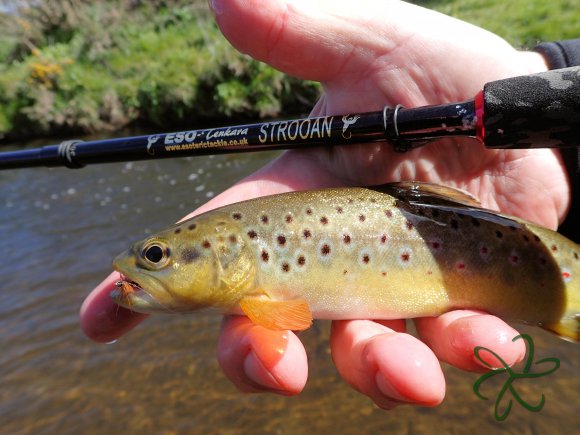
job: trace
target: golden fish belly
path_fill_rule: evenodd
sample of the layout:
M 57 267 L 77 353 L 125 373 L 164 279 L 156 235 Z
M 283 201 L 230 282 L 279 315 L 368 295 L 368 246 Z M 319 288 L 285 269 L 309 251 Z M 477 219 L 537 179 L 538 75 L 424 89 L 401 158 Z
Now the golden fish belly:
M 255 258 L 256 269 L 255 292 L 262 292 L 274 300 L 302 299 L 307 302 L 315 318 L 343 319 L 356 318 L 393 318 L 437 315 L 454 308 L 478 308 L 511 319 L 534 323 L 556 323 L 564 311 L 565 300 L 566 274 L 572 272 L 574 257 L 564 244 L 571 243 L 563 238 L 546 243 L 541 237 L 552 237 L 552 231 L 539 235 L 535 227 L 481 210 L 433 205 L 415 206 L 373 189 L 353 188 L 298 193 L 263 198 L 259 201 L 236 204 L 227 208 L 228 213 L 239 223 Z

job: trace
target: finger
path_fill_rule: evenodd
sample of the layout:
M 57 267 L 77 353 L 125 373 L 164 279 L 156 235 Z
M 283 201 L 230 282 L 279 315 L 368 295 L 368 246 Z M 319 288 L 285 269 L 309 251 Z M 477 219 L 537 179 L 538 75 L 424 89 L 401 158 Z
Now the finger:
M 456 91 L 465 97 L 475 95 L 484 79 L 500 78 L 519 72 L 519 65 L 511 71 L 506 65 L 518 63 L 518 52 L 501 38 L 470 24 L 409 3 L 397 1 L 381 2 L 370 0 L 357 2 L 355 8 L 351 2 L 274 0 L 267 2 L 255 0 L 212 0 L 217 22 L 225 36 L 240 50 L 289 74 L 342 88 L 347 83 L 354 92 L 365 93 L 365 99 L 374 98 L 368 87 L 373 87 L 377 96 L 391 95 L 399 100 L 387 102 L 414 105 L 437 102 L 444 98 L 456 99 L 456 95 L 440 95 L 443 89 L 462 87 Z M 414 83 L 426 82 L 421 92 L 427 99 L 421 101 L 414 99 L 408 91 Z M 352 98 L 348 107 L 356 109 L 357 101 Z
M 80 320 L 81 328 L 88 337 L 98 342 L 111 342 L 135 327 L 147 316 L 143 314 L 133 312 L 122 307 L 114 303 L 110 297 L 110 293 L 115 287 L 115 282 L 119 280 L 120 276 L 118 272 L 114 272 L 97 286 L 85 300 L 82 305 L 80 311 Z
M 264 392 L 271 392 L 283 395 L 295 395 L 302 391 L 306 383 L 308 372 L 307 358 L 305 350 L 301 343 L 294 333 L 290 331 L 273 331 L 254 324 L 248 318 L 241 316 L 228 316 L 224 320 L 218 346 L 218 361 L 224 372 L 230 380 L 240 391 L 253 393 Z
M 425 406 L 435 406 L 442 402 L 445 394 L 445 382 L 441 368 L 435 356 L 427 346 L 409 334 L 396 332 L 396 330 L 385 325 L 393 326 L 393 322 L 381 323 L 363 320 L 333 322 L 331 337 L 332 357 L 341 376 L 355 389 L 368 396 L 381 408 L 390 409 L 401 404 L 417 404 Z M 399 329 L 401 324 L 395 322 L 394 327 Z
M 417 330 L 421 337 L 431 348 L 439 359 L 464 370 L 479 372 L 489 370 L 489 366 L 485 365 L 476 358 L 474 352 L 475 347 L 480 346 L 494 351 L 510 366 L 515 364 L 524 358 L 526 350 L 523 340 L 512 342 L 513 338 L 518 335 L 517 331 L 497 317 L 482 312 L 470 310 L 456 310 L 434 318 L 427 318 L 415 319 Z M 480 355 L 491 367 L 498 368 L 504 366 L 490 352 L 480 353 Z

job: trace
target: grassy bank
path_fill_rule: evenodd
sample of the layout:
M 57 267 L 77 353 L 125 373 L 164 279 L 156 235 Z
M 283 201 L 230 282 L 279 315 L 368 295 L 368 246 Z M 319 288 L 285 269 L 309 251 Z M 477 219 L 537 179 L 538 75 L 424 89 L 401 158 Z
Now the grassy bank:
M 110 0 L 101 2 L 81 0 L 38 1 L 39 6 L 20 10 L 18 14 L 0 14 L 0 27 L 6 30 L 6 37 L 0 38 L 0 138 L 9 139 L 55 134 L 74 134 L 119 128 L 134 122 L 153 124 L 165 129 L 196 125 L 210 118 L 240 117 L 253 118 L 278 116 L 307 111 L 319 92 L 316 85 L 295 80 L 237 53 L 223 38 L 213 22 L 204 0 L 192 1 L 175 0 L 163 1 Z M 495 0 L 466 0 L 444 1 L 430 0 L 416 2 L 477 24 L 503 36 L 516 46 L 529 48 L 539 41 L 579 37 L 580 8 L 573 6 L 574 1 L 515 0 L 510 2 Z

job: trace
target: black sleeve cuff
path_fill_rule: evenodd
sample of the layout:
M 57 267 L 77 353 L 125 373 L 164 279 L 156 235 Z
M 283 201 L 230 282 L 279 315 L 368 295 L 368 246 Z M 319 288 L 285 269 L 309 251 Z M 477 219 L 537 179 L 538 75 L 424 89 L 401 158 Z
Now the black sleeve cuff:
M 568 40 L 552 42 L 545 42 L 538 45 L 533 50 L 539 53 L 545 58 L 550 69 L 558 69 L 580 65 L 580 39 L 574 39 L 572 40 Z

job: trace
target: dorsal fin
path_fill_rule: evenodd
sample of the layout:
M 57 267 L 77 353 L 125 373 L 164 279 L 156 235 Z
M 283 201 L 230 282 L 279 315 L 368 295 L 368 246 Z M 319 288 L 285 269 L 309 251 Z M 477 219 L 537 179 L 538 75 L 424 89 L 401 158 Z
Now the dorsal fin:
M 481 203 L 472 195 L 464 190 L 438 185 L 433 183 L 410 181 L 403 181 L 390 183 L 384 185 L 373 187 L 373 189 L 383 192 L 391 194 L 411 203 L 422 203 L 421 198 L 433 198 L 438 200 L 437 203 L 458 204 L 470 207 L 481 208 Z

